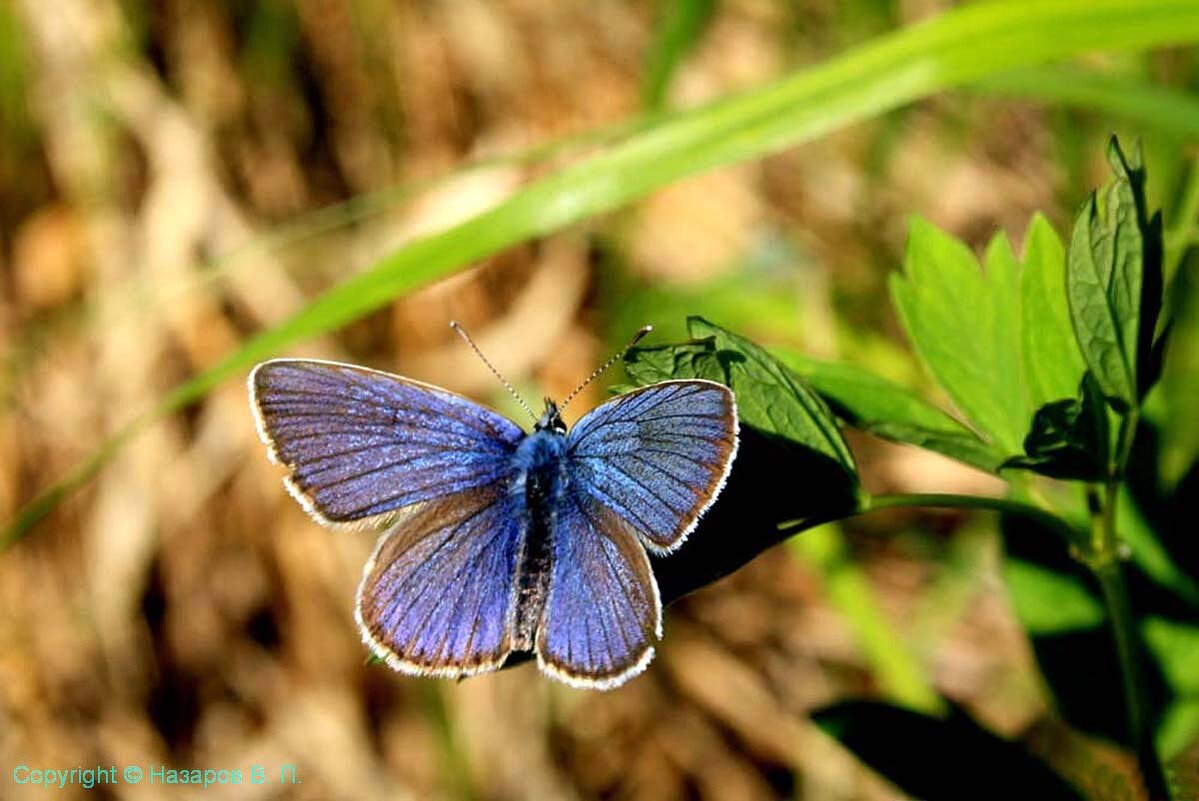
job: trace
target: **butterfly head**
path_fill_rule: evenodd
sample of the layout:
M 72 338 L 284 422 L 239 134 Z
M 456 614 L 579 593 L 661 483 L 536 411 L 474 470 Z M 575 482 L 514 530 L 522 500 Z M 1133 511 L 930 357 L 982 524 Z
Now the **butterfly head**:
M 549 431 L 556 434 L 565 435 L 568 429 L 561 416 L 559 408 L 552 399 L 545 398 L 545 410 L 540 418 L 535 425 L 534 430 L 538 432 L 543 431 Z

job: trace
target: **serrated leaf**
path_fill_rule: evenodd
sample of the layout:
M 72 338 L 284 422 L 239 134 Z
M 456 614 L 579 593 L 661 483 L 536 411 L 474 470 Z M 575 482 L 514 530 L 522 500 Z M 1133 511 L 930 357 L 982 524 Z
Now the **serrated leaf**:
M 1025 239 L 1019 286 L 1020 292 L 1020 353 L 1023 379 L 1030 407 L 1036 409 L 1050 402 L 1071 397 L 1077 390 L 1086 367 L 1072 329 L 1065 291 L 1066 283 L 1066 254 L 1062 242 L 1046 218 L 1038 213 L 1032 218 Z
M 695 341 L 678 345 L 633 349 L 625 357 L 626 372 L 639 384 L 682 378 L 701 378 L 718 381 L 732 388 L 736 394 L 740 421 L 765 433 L 785 439 L 817 453 L 837 464 L 856 486 L 856 466 L 831 413 L 817 394 L 766 351 L 752 342 L 698 317 L 688 318 L 688 328 Z
M 945 412 L 905 388 L 852 365 L 819 361 L 787 348 L 771 348 L 772 352 L 789 368 L 805 378 L 841 419 L 851 426 L 891 441 L 914 445 L 936 452 L 988 472 L 997 472 L 1006 455 L 981 439 L 977 434 Z
M 674 379 L 703 378 L 729 385 L 736 393 L 740 425 L 740 447 L 726 487 L 682 550 L 668 558 L 650 558 L 664 604 L 724 576 L 798 531 L 851 515 L 860 508 L 859 489 L 853 463 L 830 414 L 813 391 L 755 344 L 704 321 L 690 318 L 688 328 L 697 339 L 681 344 L 632 348 L 625 356 L 625 371 L 638 386 Z
M 643 346 L 630 349 L 624 358 L 626 373 L 640 386 L 668 380 L 687 378 L 698 378 L 725 383 L 725 373 L 717 355 L 714 339 L 708 338 L 703 340 L 663 346 Z
M 1033 798 L 1045 801 L 1082 801 L 1082 795 L 1024 747 L 985 730 L 956 708 L 947 718 L 934 717 L 887 704 L 868 701 L 846 701 L 814 711 L 812 716 L 816 724 L 906 793 L 923 801 L 1010 801 L 1017 798 Z
M 923 219 L 913 219 L 902 274 L 891 275 L 891 293 L 909 338 L 930 373 L 984 438 L 1006 454 L 1019 454 L 1030 415 L 1023 391 L 1017 343 L 1018 319 L 1018 267 L 1007 238 L 998 234 L 988 247 L 985 273 L 968 247 Z
M 1101 480 L 1106 474 L 1108 465 L 1109 430 L 1106 409 L 1096 384 L 1088 372 L 1082 382 L 1078 398 L 1055 401 L 1041 406 L 1034 415 L 1031 430 L 1024 440 L 1025 456 L 1010 458 L 1002 466 L 1028 469 L 1052 478 L 1091 481 Z
M 718 359 L 728 378 L 727 383 L 737 392 L 738 414 L 746 423 L 797 442 L 836 461 L 856 483 L 857 471 L 852 455 L 830 410 L 816 392 L 803 380 L 790 371 L 767 351 L 749 340 L 699 317 L 689 317 L 688 329 L 694 339 L 712 337 Z
M 1076 219 L 1067 260 L 1067 296 L 1072 322 L 1083 357 L 1105 396 L 1120 410 L 1136 406 L 1140 397 L 1138 362 L 1145 352 L 1142 329 L 1143 294 L 1146 288 L 1146 256 L 1156 248 L 1146 240 L 1154 235 L 1144 211 L 1144 171 L 1139 148 L 1128 159 L 1113 136 L 1107 153 L 1116 177 L 1100 194 L 1093 193 Z M 1150 343 L 1157 308 L 1146 308 L 1148 333 Z M 1160 256 L 1156 257 L 1158 290 L 1156 304 L 1160 304 Z

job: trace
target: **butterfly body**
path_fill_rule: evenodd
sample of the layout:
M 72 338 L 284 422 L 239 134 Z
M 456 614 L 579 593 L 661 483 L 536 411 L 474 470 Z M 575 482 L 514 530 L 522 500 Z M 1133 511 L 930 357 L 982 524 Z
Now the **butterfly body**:
M 549 408 L 532 433 L 520 442 L 513 456 L 513 479 L 510 492 L 515 496 L 518 512 L 527 522 L 517 576 L 518 588 L 514 632 L 514 651 L 529 651 L 533 649 L 537 623 L 543 611 L 552 575 L 553 533 L 556 526 L 556 513 L 569 482 L 565 428 L 557 429 L 550 423 L 561 422 L 555 410 L 552 419 Z
M 319 522 L 332 525 L 389 524 L 365 568 L 354 615 L 367 645 L 396 669 L 410 674 L 459 677 L 497 668 L 513 651 L 533 651 L 544 673 L 573 685 L 595 688 L 614 687 L 646 667 L 661 633 L 661 607 L 646 551 L 666 553 L 678 548 L 722 487 L 735 455 L 737 440 L 735 405 L 729 389 L 707 381 L 665 382 L 620 396 L 584 416 L 569 433 L 553 401 L 529 434 L 499 415 L 447 391 L 388 374 L 342 364 L 279 359 L 259 366 L 249 377 L 252 410 L 272 456 L 289 467 L 288 489 Z

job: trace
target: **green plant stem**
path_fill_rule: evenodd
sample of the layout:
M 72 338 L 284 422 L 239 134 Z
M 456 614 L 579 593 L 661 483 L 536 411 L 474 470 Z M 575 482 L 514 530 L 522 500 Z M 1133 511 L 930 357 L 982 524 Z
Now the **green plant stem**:
M 1130 604 L 1121 560 L 1117 557 L 1091 567 L 1100 586 L 1119 660 L 1130 739 L 1151 801 L 1167 801 L 1170 797 L 1166 777 L 1153 740 L 1151 721 L 1152 711 L 1144 691 L 1145 685 L 1139 652 L 1140 647 L 1135 620 Z
M 1034 521 L 1058 533 L 1067 545 L 1076 548 L 1086 539 L 1083 533 L 1063 519 L 1039 507 L 1019 501 L 1005 498 L 938 493 L 907 493 L 873 496 L 867 498 L 860 509 L 861 513 L 886 508 L 953 508 L 986 510 L 1016 515 Z
M 1142 647 L 1127 590 L 1123 566 L 1123 546 L 1115 525 L 1120 483 L 1132 449 L 1139 420 L 1139 409 L 1134 407 L 1122 418 L 1115 452 L 1109 464 L 1107 477 L 1101 487 L 1087 485 L 1087 502 L 1091 523 L 1090 547 L 1082 560 L 1090 569 L 1100 587 L 1119 661 L 1130 743 L 1136 753 L 1139 765 L 1150 799 L 1165 801 L 1170 798 L 1167 781 L 1153 738 L 1153 710 L 1146 693 L 1141 660 Z
M 1056 531 L 1091 570 L 1100 586 L 1119 661 L 1130 737 L 1151 801 L 1167 801 L 1169 795 L 1165 773 L 1153 742 L 1152 713 L 1141 668 L 1138 634 L 1124 578 L 1120 542 L 1115 527 L 1115 506 L 1120 474 L 1130 452 L 1137 414 L 1135 410 L 1128 415 L 1122 428 L 1111 478 L 1100 488 L 1092 485 L 1087 488 L 1091 521 L 1090 536 L 1057 516 L 1039 507 L 1011 499 L 936 493 L 897 494 L 868 497 L 861 506 L 860 513 L 886 508 L 914 508 L 921 507 L 981 509 L 1022 516 Z

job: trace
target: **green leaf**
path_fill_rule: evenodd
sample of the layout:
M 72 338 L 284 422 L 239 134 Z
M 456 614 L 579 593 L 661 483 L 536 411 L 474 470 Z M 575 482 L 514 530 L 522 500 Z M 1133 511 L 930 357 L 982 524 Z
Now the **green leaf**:
M 749 340 L 726 330 L 700 317 L 690 317 L 687 323 L 692 338 L 711 338 L 727 377 L 726 383 L 737 392 L 739 418 L 748 424 L 796 442 L 837 462 L 856 483 L 857 471 L 852 455 L 830 410 L 806 382 L 787 369 L 767 351 Z
M 891 292 L 908 336 L 922 361 L 958 407 L 988 441 L 1006 454 L 1019 454 L 1030 415 L 1024 396 L 1017 342 L 1018 324 L 1018 267 L 1006 237 L 997 234 L 987 249 L 987 271 L 981 271 L 977 260 L 965 245 L 921 218 L 912 221 L 903 273 L 891 275 Z
M 1054 634 L 1097 627 L 1103 624 L 1105 617 L 1104 607 L 1084 582 L 1072 575 L 1049 569 L 1035 563 L 1013 558 L 1003 560 L 1002 572 L 1014 609 L 1021 624 L 1030 635 Z
M 414 242 L 385 257 L 318 298 L 293 317 L 251 339 L 214 366 L 176 388 L 162 402 L 127 425 L 68 474 L 24 507 L 0 538 L 4 547 L 18 539 L 64 498 L 87 481 L 125 442 L 153 421 L 195 402 L 222 381 L 243 375 L 253 364 L 299 341 L 333 331 L 403 295 L 509 247 L 616 208 L 686 176 L 782 150 L 943 90 L 1007 70 L 1108 48 L 1130 50 L 1199 40 L 1199 9 L 1192 0 L 1038 0 L 1034 2 L 980 3 L 956 9 L 928 22 L 886 35 L 821 64 L 761 87 L 696 108 L 655 118 L 612 146 L 550 174 L 490 208 L 445 231 Z
M 989 472 L 996 472 L 1006 456 L 947 413 L 930 404 L 909 390 L 852 365 L 815 360 L 792 349 L 778 347 L 770 349 L 782 363 L 807 380 L 841 419 L 851 426 L 889 440 L 925 448 Z
M 701 341 L 661 346 L 640 346 L 629 350 L 624 357 L 626 373 L 640 386 L 670 380 L 696 378 L 726 383 L 726 373 L 717 354 L 714 339 L 710 338 Z
M 1141 629 L 1147 645 L 1158 657 L 1166 681 L 1178 694 L 1199 697 L 1199 627 L 1162 617 L 1148 617 L 1141 623 Z
M 1199 584 L 1183 569 L 1189 564 L 1185 553 L 1172 552 L 1162 538 L 1169 533 L 1154 526 L 1170 525 L 1160 517 L 1152 522 L 1145 513 L 1144 500 L 1133 496 L 1126 485 L 1119 489 L 1116 507 L 1116 527 L 1123 543 L 1131 553 L 1131 563 L 1151 580 L 1199 610 Z M 1165 500 L 1158 501 L 1151 513 L 1168 517 L 1173 513 L 1183 520 L 1193 520 L 1197 504 L 1186 498 L 1172 504 Z M 1156 476 L 1142 476 L 1145 481 L 1156 481 Z M 1182 527 L 1182 532 L 1191 533 Z
M 1045 404 L 1036 411 L 1030 432 L 1024 440 L 1025 456 L 1010 458 L 1002 466 L 1028 469 L 1053 478 L 1092 481 L 1101 480 L 1106 474 L 1108 463 L 1109 430 L 1106 409 L 1096 384 L 1088 372 L 1083 380 L 1078 398 L 1061 400 Z
M 1040 801 L 1082 801 L 1082 795 L 1024 747 L 985 730 L 957 708 L 946 718 L 934 717 L 882 703 L 866 701 L 846 701 L 814 711 L 812 716 L 815 723 L 907 794 L 923 801 L 1008 801 L 1019 798 L 1034 798 Z
M 749 341 L 701 318 L 688 318 L 689 333 L 698 341 L 679 345 L 632 349 L 625 357 L 625 368 L 630 377 L 642 385 L 670 379 L 701 378 L 720 382 L 732 388 L 736 394 L 739 420 L 743 424 L 797 444 L 826 458 L 839 466 L 849 481 L 856 486 L 857 480 L 854 461 L 830 411 L 817 394 L 800 378 L 789 371 L 764 349 Z
M 1146 360 L 1151 346 L 1160 298 L 1160 216 L 1148 221 L 1144 206 L 1144 171 L 1139 147 L 1130 158 L 1126 157 L 1114 136 L 1109 143 L 1108 156 L 1116 176 L 1100 195 L 1093 193 L 1076 219 L 1067 263 L 1067 296 L 1073 326 L 1085 360 L 1105 396 L 1120 411 L 1136 406 L 1143 392 L 1137 364 Z
M 1142 622 L 1141 629 L 1147 648 L 1152 654 L 1174 696 L 1162 713 L 1156 732 L 1156 743 L 1167 760 L 1194 743 L 1199 735 L 1199 628 L 1176 620 L 1150 616 Z
M 1038 213 L 1032 219 L 1026 235 L 1020 277 L 1020 351 L 1023 380 L 1031 408 L 1039 408 L 1050 402 L 1072 397 L 1076 394 L 1086 368 L 1072 329 L 1065 291 L 1066 283 L 1065 250 L 1060 239 L 1046 218 Z
M 1199 698 L 1185 698 L 1173 702 L 1164 709 L 1155 736 L 1155 745 L 1165 760 L 1175 759 L 1185 750 L 1194 745 L 1199 728 Z M 1175 791 L 1175 798 L 1199 797 L 1199 791 L 1192 789 L 1190 796 Z

